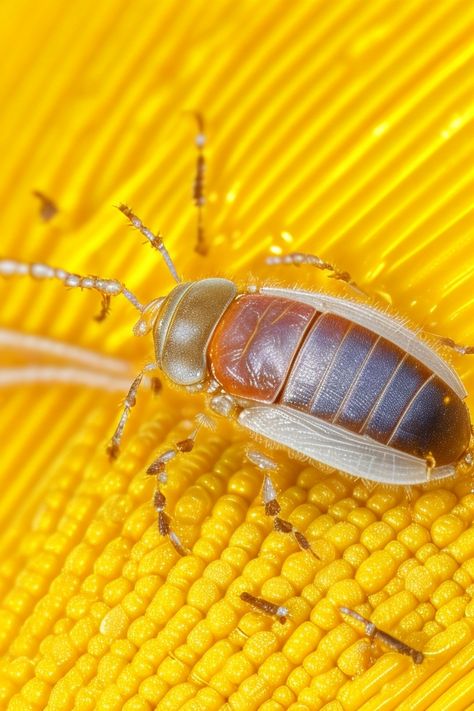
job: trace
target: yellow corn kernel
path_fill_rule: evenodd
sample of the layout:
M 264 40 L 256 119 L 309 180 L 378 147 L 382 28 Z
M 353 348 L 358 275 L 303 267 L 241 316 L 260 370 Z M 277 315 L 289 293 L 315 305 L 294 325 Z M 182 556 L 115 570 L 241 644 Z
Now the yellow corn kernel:
M 308 694 L 306 691 L 300 694 L 300 700 L 310 700 L 314 692 L 317 696 L 317 697 L 329 702 L 335 698 L 340 687 L 345 679 L 343 674 L 338 668 L 333 668 L 316 676 L 312 681 Z
M 340 654 L 337 662 L 340 670 L 348 677 L 357 677 L 361 675 L 370 667 L 371 659 L 370 655 L 371 649 L 370 643 L 366 640 L 357 640 Z
M 350 546 L 344 551 L 343 556 L 344 560 L 348 562 L 352 567 L 353 569 L 357 569 L 363 561 L 369 557 L 369 553 L 365 547 L 361 543 L 357 543 L 351 546 Z
M 298 629 L 294 631 L 284 646 L 283 650 L 287 658 L 294 663 L 301 663 L 304 659 L 317 645 L 322 637 L 322 632 L 311 622 L 307 621 L 299 625 Z
M 338 552 L 343 553 L 349 546 L 357 544 L 359 537 L 359 531 L 356 526 L 348 522 L 339 522 L 325 532 L 325 539 L 331 542 L 338 551 Z
M 356 573 L 355 578 L 368 595 L 379 591 L 386 585 L 395 574 L 397 567 L 396 560 L 386 551 L 374 551 L 359 567 Z
M 395 537 L 395 532 L 386 522 L 374 522 L 363 531 L 360 537 L 361 542 L 370 552 L 385 548 Z
M 414 506 L 414 517 L 416 522 L 427 527 L 432 525 L 438 519 L 449 512 L 457 503 L 457 498 L 451 491 L 441 490 L 426 493 L 418 498 Z

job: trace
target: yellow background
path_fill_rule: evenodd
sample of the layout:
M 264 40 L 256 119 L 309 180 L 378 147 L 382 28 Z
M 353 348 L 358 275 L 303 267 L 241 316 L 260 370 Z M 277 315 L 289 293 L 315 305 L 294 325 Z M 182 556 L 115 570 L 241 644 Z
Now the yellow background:
M 189 278 L 213 274 L 327 288 L 336 286 L 311 270 L 264 267 L 265 255 L 297 249 L 313 252 L 351 272 L 356 281 L 420 325 L 462 343 L 474 343 L 472 172 L 472 3 L 462 1 L 204 2 L 5 0 L 0 4 L 0 44 L 3 54 L 0 94 L 0 255 L 119 278 L 144 302 L 168 291 L 172 281 L 158 258 L 112 206 L 127 201 L 150 227 L 161 230 L 180 272 Z M 0 390 L 2 566 L 0 705 L 13 710 L 232 710 L 467 709 L 473 685 L 474 498 L 470 479 L 425 491 L 388 490 L 298 465 L 282 455 L 278 483 L 285 515 L 306 532 L 324 561 L 309 560 L 290 541 L 272 533 L 258 499 L 260 476 L 243 459 L 248 438 L 222 421 L 215 433 L 202 431 L 195 451 L 175 464 L 168 494 L 177 527 L 195 554 L 182 560 L 158 536 L 145 467 L 162 449 L 183 436 L 186 419 L 200 408 L 200 400 L 169 391 L 156 399 L 144 391 L 131 417 L 122 457 L 110 466 L 103 451 L 117 419 L 119 395 L 78 387 L 28 386 Z M 0 282 L 1 326 L 48 336 L 130 360 L 137 369 L 149 358 L 153 344 L 130 335 L 136 313 L 120 296 L 105 323 L 96 324 L 97 295 L 19 278 Z M 205 219 L 211 250 L 207 259 L 194 254 L 195 212 L 190 198 L 195 159 L 191 110 L 201 110 L 207 122 L 208 202 Z M 360 625 L 344 623 L 336 608 L 344 604 L 358 608 L 385 629 L 428 654 L 421 666 L 382 647 L 368 652 Z M 243 589 L 289 605 L 292 619 L 283 626 L 248 610 L 238 597 Z M 34 188 L 53 198 L 60 210 L 50 223 L 40 221 Z M 452 357 L 470 393 L 474 384 L 473 360 Z M 0 362 L 21 361 L 21 355 L 3 354 Z

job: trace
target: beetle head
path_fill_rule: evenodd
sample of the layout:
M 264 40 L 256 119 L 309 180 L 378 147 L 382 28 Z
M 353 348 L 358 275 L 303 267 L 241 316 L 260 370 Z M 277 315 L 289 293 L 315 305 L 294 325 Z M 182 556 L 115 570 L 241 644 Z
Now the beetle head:
M 237 294 L 237 289 L 234 283 L 225 279 L 212 278 L 178 284 L 164 299 L 152 301 L 146 308 L 135 329 L 141 333 L 153 330 L 156 361 L 167 376 L 176 384 L 182 386 L 193 386 L 204 381 L 208 376 L 207 355 L 207 347 L 214 331 L 224 312 Z

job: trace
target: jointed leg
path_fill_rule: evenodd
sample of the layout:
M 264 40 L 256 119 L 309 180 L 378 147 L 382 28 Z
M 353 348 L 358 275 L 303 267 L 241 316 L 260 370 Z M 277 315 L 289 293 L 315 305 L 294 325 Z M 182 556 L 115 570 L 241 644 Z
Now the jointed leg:
M 132 383 L 125 399 L 122 414 L 113 436 L 107 448 L 107 453 L 111 459 L 117 459 L 120 449 L 120 445 L 125 427 L 130 414 L 131 409 L 135 406 L 137 393 L 139 387 L 145 374 L 154 371 L 158 369 L 158 365 L 153 363 L 144 367 Z M 156 392 L 160 387 L 160 381 L 156 378 L 152 378 L 152 387 Z
M 426 479 L 427 483 L 431 481 L 432 472 L 436 467 L 436 462 L 435 458 L 431 455 L 427 455 L 425 459 L 426 467 Z
M 424 661 L 424 656 L 422 652 L 411 647 L 388 633 L 381 630 L 373 623 L 355 611 L 347 607 L 340 607 L 339 610 L 342 613 L 351 617 L 362 624 L 365 628 L 365 632 L 371 641 L 377 639 L 390 648 L 397 652 L 411 657 L 416 664 L 420 664 Z
M 240 599 L 248 604 L 255 609 L 271 616 L 275 616 L 281 624 L 285 624 L 289 615 L 289 611 L 287 607 L 273 603 L 263 598 L 256 597 L 248 592 L 244 592 L 240 594 Z
M 182 556 L 188 555 L 188 551 L 183 544 L 178 536 L 172 529 L 170 523 L 171 519 L 165 511 L 166 503 L 166 499 L 161 490 L 161 486 L 167 482 L 168 478 L 166 469 L 168 462 L 175 458 L 178 454 L 190 452 L 194 446 L 196 436 L 201 426 L 210 424 L 209 420 L 203 416 L 197 415 L 195 419 L 196 421 L 196 426 L 192 433 L 186 438 L 176 443 L 172 448 L 165 451 L 157 458 L 152 463 L 148 468 L 146 473 L 156 477 L 156 487 L 154 497 L 154 505 L 158 515 L 158 530 L 161 535 L 169 538 L 176 551 Z
M 160 535 L 168 538 L 179 555 L 184 556 L 188 555 L 188 551 L 185 547 L 176 533 L 172 529 L 170 523 L 170 518 L 165 511 L 166 499 L 164 495 L 157 486 L 154 496 L 154 506 L 158 514 L 158 528 Z
M 268 470 L 275 471 L 277 467 L 275 462 L 261 453 L 254 451 L 249 451 L 246 456 L 251 462 L 264 472 L 263 493 L 263 501 L 266 515 L 273 517 L 274 529 L 281 533 L 294 535 L 293 536 L 301 550 L 310 552 L 313 556 L 319 560 L 319 556 L 315 553 L 306 537 L 294 526 L 290 522 L 279 517 L 281 509 L 280 505 L 277 499 L 276 489 L 270 476 L 267 472 Z
M 437 336 L 438 341 L 440 345 L 449 347 L 453 350 L 462 355 L 474 355 L 474 346 L 469 346 L 458 344 L 453 340 L 449 338 Z
M 300 266 L 306 264 L 321 270 L 326 270 L 332 272 L 329 277 L 346 283 L 352 288 L 361 294 L 367 295 L 352 279 L 351 275 L 347 272 L 342 272 L 338 270 L 331 264 L 323 260 L 316 255 L 301 253 L 288 253 L 290 254 L 278 256 L 270 256 L 266 258 L 266 263 L 270 265 L 291 265 Z

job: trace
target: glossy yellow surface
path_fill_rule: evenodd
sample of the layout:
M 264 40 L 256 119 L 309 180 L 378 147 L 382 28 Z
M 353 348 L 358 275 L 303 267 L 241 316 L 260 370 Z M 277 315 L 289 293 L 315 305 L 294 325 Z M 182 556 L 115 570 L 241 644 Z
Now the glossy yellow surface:
M 363 288 L 388 300 L 415 323 L 461 342 L 474 343 L 472 175 L 472 5 L 464 0 L 296 2 L 190 2 L 5 0 L 0 4 L 0 45 L 3 50 L 0 124 L 1 256 L 43 261 L 75 271 L 122 279 L 144 302 L 166 292 L 172 283 L 161 261 L 112 207 L 127 201 L 152 228 L 161 229 L 180 272 L 188 278 L 214 274 L 291 285 L 338 287 L 312 270 L 264 267 L 264 256 L 292 250 L 312 251 L 348 270 Z M 201 430 L 195 451 L 172 464 L 166 493 L 177 530 L 193 553 L 182 559 L 158 534 L 150 501 L 154 483 L 143 474 L 152 458 L 187 433 L 186 421 L 203 406 L 200 399 L 168 390 L 162 395 L 141 394 L 127 430 L 122 457 L 110 465 L 103 451 L 117 419 L 120 394 L 64 385 L 28 385 L 0 390 L 1 484 L 0 707 L 15 711 L 212 711 L 462 710 L 470 706 L 474 681 L 474 501 L 472 478 L 408 492 L 386 489 L 301 465 L 281 454 L 277 479 L 284 515 L 307 534 L 322 561 L 298 551 L 293 541 L 272 531 L 259 500 L 260 476 L 244 459 L 247 436 L 221 420 L 215 432 Z M 96 294 L 66 291 L 58 284 L 14 279 L 0 283 L 1 326 L 52 337 L 129 360 L 137 370 L 152 355 L 152 341 L 131 337 L 134 309 L 118 297 L 106 322 L 98 325 L 92 318 L 99 306 Z M 209 203 L 205 219 L 211 250 L 206 259 L 194 254 L 195 212 L 190 197 L 195 162 L 194 123 L 186 111 L 199 109 L 207 118 Z M 340 605 L 352 607 L 427 656 L 422 665 L 379 645 L 371 649 L 360 625 L 339 614 Z M 284 626 L 252 610 L 239 599 L 244 590 L 289 607 L 291 619 Z M 40 220 L 35 188 L 55 200 L 60 212 L 46 224 Z M 452 356 L 470 394 L 474 386 L 474 360 Z M 25 361 L 21 353 L 1 353 L 1 364 Z

